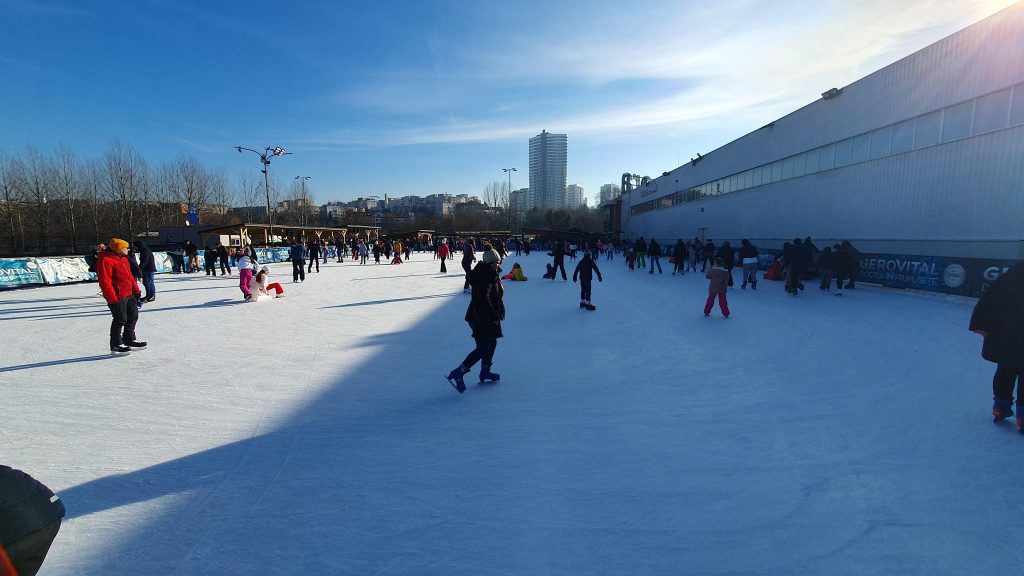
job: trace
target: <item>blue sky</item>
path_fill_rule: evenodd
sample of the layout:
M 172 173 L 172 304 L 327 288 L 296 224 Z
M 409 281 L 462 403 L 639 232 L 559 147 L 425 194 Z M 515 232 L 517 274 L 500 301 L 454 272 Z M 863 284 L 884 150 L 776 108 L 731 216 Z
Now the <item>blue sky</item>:
M 825 89 L 843 86 L 1014 3 L 1006 0 L 832 1 L 759 2 L 746 0 L 698 1 L 450 1 L 282 2 L 207 2 L 0 0 L 4 23 L 0 44 L 0 150 L 17 154 L 29 144 L 51 154 L 64 144 L 81 158 L 100 157 L 114 141 L 130 145 L 155 164 L 187 154 L 237 180 L 243 172 L 259 175 L 259 158 L 232 148 L 281 146 L 294 154 L 273 160 L 270 175 L 290 185 L 296 175 L 311 176 L 308 184 L 318 203 L 373 195 L 480 194 L 490 182 L 508 182 L 501 168 L 514 167 L 513 189 L 528 186 L 528 139 L 542 130 L 569 135 L 568 182 L 582 184 L 591 198 L 604 183 L 618 183 L 623 171 L 656 176 L 700 152 L 705 153 L 817 99 Z

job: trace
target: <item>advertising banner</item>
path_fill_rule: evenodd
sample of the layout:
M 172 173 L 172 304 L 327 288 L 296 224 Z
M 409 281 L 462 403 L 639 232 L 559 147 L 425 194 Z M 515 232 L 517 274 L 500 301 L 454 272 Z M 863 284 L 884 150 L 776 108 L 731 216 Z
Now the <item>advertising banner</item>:
M 157 273 L 168 273 L 172 271 L 172 261 L 170 256 L 165 252 L 154 252 L 153 255 Z
M 881 254 L 862 254 L 859 277 L 861 281 L 889 286 L 954 294 L 975 297 L 979 297 L 994 280 L 1017 262 L 1010 260 L 1002 260 Z
M 34 259 L 37 264 L 45 282 L 49 284 L 58 284 L 85 281 L 95 279 L 95 274 L 89 271 L 84 257 L 59 257 L 55 258 L 38 258 Z
M 15 258 L 11 259 L 0 259 L 0 286 L 5 288 L 25 286 L 35 284 L 44 284 L 44 279 L 38 265 L 33 258 Z

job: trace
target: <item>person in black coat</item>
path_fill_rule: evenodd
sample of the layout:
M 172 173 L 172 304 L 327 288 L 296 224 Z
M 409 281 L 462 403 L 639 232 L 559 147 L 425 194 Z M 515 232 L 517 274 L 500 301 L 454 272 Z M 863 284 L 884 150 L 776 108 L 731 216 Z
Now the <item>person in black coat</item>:
M 14 576 L 34 576 L 39 570 L 60 527 L 61 520 L 65 515 L 65 509 L 61 500 L 47 487 L 22 471 L 0 464 L 0 574 L 8 574 L 7 564 L 14 568 Z
M 591 293 L 593 273 L 596 273 L 599 281 L 603 281 L 601 273 L 596 263 L 593 259 L 589 251 L 585 251 L 584 255 L 575 268 L 573 278 L 575 284 L 579 278 L 581 289 L 581 295 L 580 308 L 585 308 L 589 310 L 594 310 L 597 308 L 591 304 Z
M 553 264 L 554 268 L 556 271 L 560 270 L 563 280 L 567 280 L 567 276 L 564 265 L 565 249 L 562 241 L 556 241 L 550 255 L 554 257 Z M 554 280 L 555 276 L 552 276 L 552 280 Z
M 672 257 L 674 261 L 674 269 L 672 273 L 674 276 L 677 272 L 684 275 L 686 271 L 688 257 L 686 245 L 681 239 L 678 239 L 674 247 Z
M 733 286 L 733 280 L 732 271 L 735 266 L 735 253 L 729 241 L 724 241 L 717 253 L 717 257 L 721 258 L 728 273 L 728 286 Z
M 216 250 L 211 244 L 204 247 L 204 269 L 207 276 L 217 276 L 217 258 L 218 258 Z
M 291 244 L 290 249 L 289 258 L 293 265 L 293 283 L 305 281 L 305 247 L 296 239 Z
M 498 338 L 503 336 L 501 322 L 505 316 L 505 310 L 503 302 L 503 288 L 499 274 L 500 257 L 490 244 L 485 244 L 483 253 L 479 262 L 468 275 L 473 294 L 465 316 L 466 322 L 470 325 L 476 346 L 466 357 L 461 364 L 450 372 L 447 378 L 460 394 L 467 390 L 463 378 L 477 361 L 481 361 L 480 381 L 500 381 L 500 375 L 491 371 L 492 361 Z
M 231 270 L 228 250 L 222 243 L 218 242 L 216 248 L 216 250 L 219 262 L 220 271 L 220 275 L 225 275 L 225 270 L 227 275 L 231 275 Z
M 650 241 L 648 248 L 648 255 L 650 256 L 651 264 L 651 268 L 648 274 L 654 274 L 654 268 L 657 266 L 659 274 L 663 273 L 660 263 L 660 257 L 662 253 L 662 250 L 660 246 L 653 237 Z
M 309 258 L 308 269 L 307 271 L 311 273 L 315 264 L 317 273 L 320 273 L 320 254 L 321 247 L 318 240 L 310 240 L 307 244 L 307 253 Z
M 143 301 L 148 302 L 154 301 L 156 292 L 155 285 L 155 279 L 156 267 L 154 254 L 145 241 L 136 239 L 133 243 L 138 260 L 139 271 L 145 290 Z
M 1016 425 L 1024 435 L 1024 264 L 1018 264 L 1002 275 L 984 292 L 975 307 L 969 326 L 971 331 L 981 334 L 984 338 L 982 357 L 998 365 L 993 380 L 993 417 L 997 421 L 1013 416 L 1012 407 L 1015 382 L 1017 394 L 1016 405 L 1017 414 Z

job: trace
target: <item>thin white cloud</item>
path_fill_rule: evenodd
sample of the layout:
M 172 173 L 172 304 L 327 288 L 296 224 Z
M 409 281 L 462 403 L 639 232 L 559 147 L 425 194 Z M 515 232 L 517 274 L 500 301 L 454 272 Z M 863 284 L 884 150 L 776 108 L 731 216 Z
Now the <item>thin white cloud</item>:
M 471 94 L 458 85 L 444 95 L 402 87 L 378 91 L 379 85 L 367 85 L 364 97 L 381 108 L 448 109 L 447 119 L 409 128 L 357 131 L 309 137 L 306 141 L 320 145 L 395 146 L 422 144 L 521 140 L 535 134 L 542 127 L 579 136 L 601 137 L 615 135 L 656 136 L 715 121 L 729 125 L 733 134 L 738 122 L 754 122 L 745 132 L 813 101 L 827 88 L 846 85 L 869 73 L 990 14 L 1008 2 L 988 0 L 932 0 L 902 4 L 873 0 L 854 4 L 840 2 L 797 5 L 766 20 L 768 12 L 744 1 L 690 10 L 652 21 L 644 37 L 620 38 L 610 33 L 603 42 L 581 46 L 577 38 L 554 39 L 542 48 L 531 47 L 528 42 L 515 46 L 514 53 L 498 52 L 479 58 L 483 77 L 503 73 L 503 83 L 532 82 L 546 75 L 561 83 L 574 80 L 599 86 L 613 82 L 632 82 L 636 85 L 629 103 L 556 115 L 533 114 L 528 106 L 500 105 L 506 112 L 487 119 L 456 119 L 450 111 Z M 673 80 L 700 77 L 700 84 L 675 93 L 658 93 L 646 88 L 643 79 Z M 389 78 L 401 85 L 403 78 Z M 807 18 L 795 18 L 805 11 Z

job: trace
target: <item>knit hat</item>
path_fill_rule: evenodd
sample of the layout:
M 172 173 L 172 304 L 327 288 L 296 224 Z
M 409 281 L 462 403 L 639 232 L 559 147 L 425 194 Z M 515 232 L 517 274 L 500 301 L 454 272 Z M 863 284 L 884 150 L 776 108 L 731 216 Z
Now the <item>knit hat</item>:
M 500 263 L 500 258 L 498 254 L 495 250 L 491 249 L 483 252 L 482 257 L 482 262 L 486 264 L 495 263 Z
M 129 247 L 128 242 L 122 239 L 118 238 L 112 238 L 108 244 L 108 247 L 113 251 L 118 252 Z

